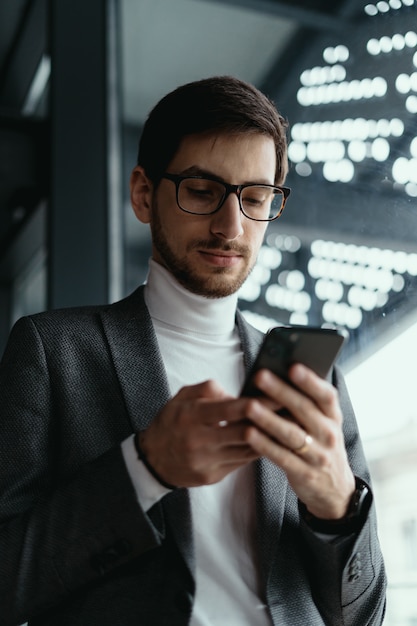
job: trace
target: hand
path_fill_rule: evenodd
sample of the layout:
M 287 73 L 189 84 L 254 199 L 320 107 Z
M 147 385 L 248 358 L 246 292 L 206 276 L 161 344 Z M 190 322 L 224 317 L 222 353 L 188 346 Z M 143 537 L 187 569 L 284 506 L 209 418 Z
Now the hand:
M 202 383 L 182 388 L 164 407 L 145 432 L 141 432 L 141 446 L 150 464 L 162 479 L 176 487 L 190 487 L 218 482 L 229 473 L 260 456 L 247 442 L 245 433 L 248 426 L 246 411 L 249 400 L 242 398 L 233 398 L 225 393 L 219 385 L 212 381 Z
M 292 383 L 296 385 L 296 390 L 267 370 L 260 370 L 255 377 L 256 386 L 266 395 L 266 401 L 253 399 L 248 416 L 254 426 L 247 430 L 247 443 L 261 455 L 265 456 L 285 471 L 291 486 L 299 498 L 314 516 L 324 519 L 338 519 L 344 516 L 355 487 L 355 480 L 347 458 L 342 429 L 342 414 L 336 389 L 328 382 L 320 378 L 304 366 L 297 364 L 290 369 L 289 377 Z M 275 411 L 284 407 L 290 412 L 292 419 L 277 415 Z

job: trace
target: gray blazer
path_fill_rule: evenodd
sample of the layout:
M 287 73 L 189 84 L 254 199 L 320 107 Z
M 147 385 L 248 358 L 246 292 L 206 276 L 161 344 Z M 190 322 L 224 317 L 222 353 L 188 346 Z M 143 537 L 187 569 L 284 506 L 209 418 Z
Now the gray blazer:
M 113 305 L 62 310 L 22 318 L 13 328 L 0 368 L 0 626 L 14 626 L 26 621 L 32 626 L 185 626 L 189 621 L 194 593 L 192 529 L 187 489 L 172 491 L 145 515 L 137 500 L 118 444 L 136 430 L 146 428 L 170 396 L 164 367 L 141 287 L 134 294 Z M 374 506 L 359 535 L 323 542 L 300 520 L 297 500 L 282 471 L 265 459 L 255 463 L 258 527 L 258 548 L 262 595 L 269 608 L 273 624 L 283 626 L 360 626 L 381 624 L 384 608 L 385 573 L 376 533 Z M 334 371 L 334 382 L 338 388 L 345 418 L 344 430 L 350 462 L 356 475 L 370 482 L 352 408 L 339 372 Z M 263 335 L 236 314 L 247 367 L 251 365 Z

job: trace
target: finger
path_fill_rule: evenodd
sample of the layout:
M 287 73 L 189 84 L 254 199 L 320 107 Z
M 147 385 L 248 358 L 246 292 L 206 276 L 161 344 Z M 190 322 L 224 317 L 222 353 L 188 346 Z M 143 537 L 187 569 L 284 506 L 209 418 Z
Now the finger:
M 296 421 L 308 432 L 319 440 L 325 440 L 332 435 L 332 430 L 327 422 L 333 421 L 340 428 L 342 421 L 342 415 L 336 391 L 330 383 L 318 377 L 309 369 L 298 364 L 291 369 L 291 377 L 300 382 L 300 389 L 287 384 L 268 370 L 260 371 L 258 379 L 258 385 L 265 393 L 282 402 Z M 313 397 L 309 396 L 306 392 L 311 393 Z
M 221 430 L 231 424 L 240 422 L 244 423 L 246 419 L 246 407 L 248 402 L 259 402 L 256 400 L 249 400 L 246 398 L 230 398 L 228 397 L 219 401 L 208 400 L 203 398 L 198 403 L 198 412 L 200 421 L 207 426 Z
M 311 419 L 311 414 L 317 411 L 314 402 L 304 393 L 290 385 L 272 373 L 271 371 L 265 369 L 259 371 L 256 376 L 258 386 L 263 392 L 267 396 L 271 398 L 278 404 L 284 407 L 290 414 L 293 418 L 297 419 L 301 416 L 301 423 L 305 428 L 304 419 Z
M 338 421 L 342 419 L 342 413 L 339 404 L 337 390 L 330 382 L 319 377 L 311 370 L 300 364 L 296 364 L 290 369 L 289 376 L 291 381 L 301 390 L 311 398 L 322 411 L 327 416 Z
M 264 407 L 261 408 L 255 405 L 249 407 L 252 409 L 250 413 L 248 411 L 248 417 L 256 427 L 262 431 L 275 441 L 287 449 L 293 451 L 297 449 L 301 449 L 305 442 L 306 434 L 306 430 L 295 421 L 279 415 L 268 410 Z
M 298 471 L 305 465 L 305 460 L 295 454 L 283 444 L 274 440 L 256 428 L 252 427 L 247 429 L 246 435 L 247 441 L 250 445 L 259 455 L 268 458 L 274 463 L 283 469 L 286 473 L 290 473 Z

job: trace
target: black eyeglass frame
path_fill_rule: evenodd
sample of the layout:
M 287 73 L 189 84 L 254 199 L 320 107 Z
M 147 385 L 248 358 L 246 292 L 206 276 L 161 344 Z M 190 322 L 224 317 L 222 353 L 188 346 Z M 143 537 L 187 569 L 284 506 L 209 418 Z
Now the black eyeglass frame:
M 166 172 L 160 177 L 173 181 L 176 187 L 176 201 L 179 208 L 184 212 L 195 215 L 211 215 L 220 210 L 227 198 L 231 193 L 235 193 L 238 197 L 239 205 L 241 211 L 245 217 L 253 221 L 266 222 L 274 221 L 280 217 L 284 209 L 287 200 L 291 192 L 291 188 L 277 185 L 270 185 L 262 183 L 251 183 L 238 185 L 234 185 L 221 180 L 214 176 L 204 175 L 182 175 Z M 187 179 L 204 180 L 210 180 L 223 185 L 225 192 L 221 199 L 216 209 L 207 213 L 194 212 L 186 209 L 181 206 L 179 200 L 179 187 L 182 181 Z M 251 187 L 263 187 L 280 191 L 283 195 L 283 200 L 282 205 L 277 215 L 273 218 L 261 219 L 254 218 L 246 214 L 241 202 L 241 196 L 242 190 Z

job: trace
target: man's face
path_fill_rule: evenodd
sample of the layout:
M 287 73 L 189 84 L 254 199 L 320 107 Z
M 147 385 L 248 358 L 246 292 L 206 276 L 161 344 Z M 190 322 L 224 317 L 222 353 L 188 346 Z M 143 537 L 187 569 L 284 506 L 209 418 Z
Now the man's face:
M 153 243 L 153 259 L 166 267 L 183 286 L 193 293 L 214 298 L 225 297 L 237 291 L 245 280 L 253 267 L 265 234 L 267 223 L 247 219 L 240 210 L 238 196 L 230 194 L 219 211 L 210 215 L 196 215 L 184 213 L 177 205 L 175 184 L 170 180 L 162 179 L 152 198 L 150 221 Z M 255 134 L 237 136 L 229 135 L 210 137 L 194 135 L 185 138 L 167 169 L 169 173 L 184 175 L 211 175 L 232 184 L 257 183 L 274 184 L 276 160 L 273 138 Z

